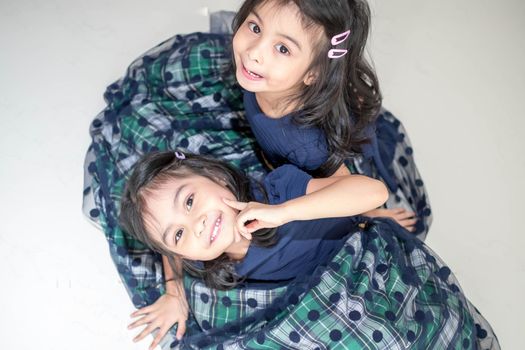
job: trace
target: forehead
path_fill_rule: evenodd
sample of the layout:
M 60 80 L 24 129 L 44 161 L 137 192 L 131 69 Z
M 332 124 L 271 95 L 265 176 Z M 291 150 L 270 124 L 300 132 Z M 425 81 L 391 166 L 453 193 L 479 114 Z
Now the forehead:
M 273 26 L 275 29 L 294 37 L 308 41 L 311 38 L 317 38 L 322 31 L 322 28 L 311 20 L 303 15 L 298 7 L 293 1 L 271 0 L 263 1 L 256 5 L 252 12 L 260 16 L 264 22 L 264 26 Z

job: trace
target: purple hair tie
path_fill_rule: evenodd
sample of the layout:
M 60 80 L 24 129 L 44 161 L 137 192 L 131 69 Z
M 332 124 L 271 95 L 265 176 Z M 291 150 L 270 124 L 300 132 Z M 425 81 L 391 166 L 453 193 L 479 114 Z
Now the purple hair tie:
M 176 157 L 177 158 L 181 160 L 187 159 L 186 158 L 186 157 L 182 152 L 176 151 L 174 153 Z
M 331 39 L 331 44 L 334 46 L 338 45 L 342 43 L 348 38 L 350 34 L 350 30 L 341 33 L 333 36 Z M 328 55 L 329 58 L 334 58 L 336 59 L 344 56 L 349 51 L 345 49 L 336 49 L 334 48 L 329 50 Z

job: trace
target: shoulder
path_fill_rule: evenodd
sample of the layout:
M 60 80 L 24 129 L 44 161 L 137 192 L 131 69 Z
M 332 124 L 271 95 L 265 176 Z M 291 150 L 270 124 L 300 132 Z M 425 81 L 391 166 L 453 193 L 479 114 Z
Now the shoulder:
M 268 174 L 264 181 L 264 186 L 268 196 L 269 204 L 278 204 L 283 202 L 306 194 L 306 190 L 309 182 L 312 178 L 312 176 L 293 165 L 289 164 L 286 164 L 275 169 Z

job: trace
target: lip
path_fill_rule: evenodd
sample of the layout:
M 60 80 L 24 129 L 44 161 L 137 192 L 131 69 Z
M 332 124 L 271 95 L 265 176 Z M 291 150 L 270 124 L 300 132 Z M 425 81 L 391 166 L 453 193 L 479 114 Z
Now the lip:
M 214 220 L 213 224 L 210 229 L 209 238 L 210 245 L 214 243 L 220 234 L 221 233 L 222 225 L 222 213 L 220 213 L 218 217 Z M 215 236 L 212 234 L 215 232 L 216 230 L 216 232 Z
M 245 78 L 252 81 L 260 81 L 265 78 L 264 77 L 255 72 L 249 70 L 242 64 L 241 70 Z M 257 77 L 250 74 L 250 72 L 258 75 Z

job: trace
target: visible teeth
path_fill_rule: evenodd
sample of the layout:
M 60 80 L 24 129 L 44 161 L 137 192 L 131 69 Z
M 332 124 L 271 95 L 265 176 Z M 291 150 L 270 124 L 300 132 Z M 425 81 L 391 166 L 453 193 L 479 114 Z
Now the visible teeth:
M 213 242 L 218 232 L 219 227 L 221 222 L 221 217 L 219 217 L 216 221 L 214 225 L 214 228 L 212 233 L 211 236 L 210 240 Z
M 247 70 L 250 75 L 254 77 L 261 77 L 261 76 L 252 72 L 248 70 Z

